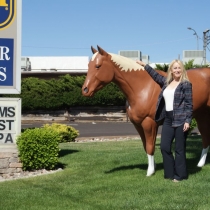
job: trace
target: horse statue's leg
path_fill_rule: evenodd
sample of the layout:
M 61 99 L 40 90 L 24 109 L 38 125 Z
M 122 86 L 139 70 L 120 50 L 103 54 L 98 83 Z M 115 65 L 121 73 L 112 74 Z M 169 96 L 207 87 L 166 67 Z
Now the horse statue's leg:
M 203 113 L 199 113 L 197 117 L 194 118 L 196 119 L 198 126 L 198 128 L 201 134 L 202 138 L 202 145 L 203 147 L 201 155 L 199 162 L 197 166 L 199 167 L 203 167 L 205 164 L 206 159 L 209 148 L 210 142 L 210 131 L 209 133 L 210 125 L 210 112 L 207 110 L 203 111 L 201 112 Z
M 157 125 L 154 120 L 153 121 L 152 119 L 148 117 L 144 119 L 140 127 L 134 124 L 142 140 L 144 148 L 147 154 L 148 159 L 148 163 L 147 176 L 150 176 L 154 174 L 155 172 L 155 164 L 154 157 L 155 145 L 157 130 Z
M 155 163 L 154 158 L 155 146 L 157 131 L 158 126 L 157 125 L 155 121 L 149 117 L 147 117 L 143 120 L 142 125 L 144 132 L 146 140 L 146 151 L 148 159 L 148 163 L 147 176 L 150 176 L 155 173 Z

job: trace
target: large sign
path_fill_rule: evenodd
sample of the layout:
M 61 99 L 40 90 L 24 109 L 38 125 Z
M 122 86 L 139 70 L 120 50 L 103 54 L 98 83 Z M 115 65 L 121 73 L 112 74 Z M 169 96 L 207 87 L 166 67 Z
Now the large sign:
M 19 94 L 21 91 L 21 16 L 22 0 L 0 0 L 0 95 L 5 93 L 10 94 Z
M 15 144 L 17 136 L 21 133 L 21 99 L 19 98 L 0 98 L 0 149 L 2 145 Z

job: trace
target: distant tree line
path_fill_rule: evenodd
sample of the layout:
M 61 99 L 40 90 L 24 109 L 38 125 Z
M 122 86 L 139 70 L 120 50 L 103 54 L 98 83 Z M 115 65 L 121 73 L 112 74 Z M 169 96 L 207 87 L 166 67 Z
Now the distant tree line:
M 84 97 L 82 94 L 82 86 L 85 80 L 85 76 L 74 76 L 66 75 L 61 77 L 58 79 L 54 79 L 46 80 L 33 77 L 26 78 L 22 80 L 21 85 L 21 94 L 13 95 L 15 94 L 5 94 L 1 97 L 14 97 L 22 99 L 22 110 L 58 110 L 68 109 L 69 107 L 82 106 L 102 106 L 113 105 L 118 106 L 125 105 L 126 100 L 123 94 L 118 87 L 118 86 L 113 83 L 108 84 L 107 86 L 95 94 L 93 98 Z

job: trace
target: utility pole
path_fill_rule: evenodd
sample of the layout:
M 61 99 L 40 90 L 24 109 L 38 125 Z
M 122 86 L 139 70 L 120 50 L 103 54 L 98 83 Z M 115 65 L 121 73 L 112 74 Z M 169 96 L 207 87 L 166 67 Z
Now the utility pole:
M 209 43 L 208 41 L 210 40 L 210 36 L 207 36 L 207 34 L 210 30 L 210 29 L 207 29 L 207 30 L 203 32 L 203 55 L 204 65 L 206 65 L 206 48 Z

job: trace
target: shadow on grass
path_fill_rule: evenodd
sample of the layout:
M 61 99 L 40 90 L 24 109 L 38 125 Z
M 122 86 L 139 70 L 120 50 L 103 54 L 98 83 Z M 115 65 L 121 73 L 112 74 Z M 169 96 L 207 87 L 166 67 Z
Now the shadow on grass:
M 79 150 L 75 150 L 65 149 L 61 149 L 59 152 L 59 157 L 61 157 L 71 154 L 78 152 L 79 152 Z
M 145 170 L 146 172 L 148 165 L 146 164 L 138 164 L 134 165 L 122 166 L 114 168 L 108 171 L 105 171 L 106 174 L 111 173 L 118 172 L 116 171 L 129 170 L 138 169 Z M 156 171 L 158 170 L 162 170 L 163 168 L 163 167 L 162 163 L 158 163 L 157 165 L 156 163 Z
M 105 171 L 105 174 L 113 173 L 118 171 L 127 170 L 139 169 L 147 171 L 148 165 L 146 164 L 136 164 L 138 165 L 123 166 L 117 167 L 107 171 Z M 187 159 L 187 166 L 189 175 L 190 175 L 194 174 L 202 170 L 200 167 L 197 167 L 197 161 L 196 163 L 195 159 Z M 156 171 L 163 170 L 163 165 L 162 163 L 158 163 L 157 165 L 156 163 Z
M 59 152 L 59 159 L 60 157 L 64 157 L 64 156 L 78 152 L 79 152 L 79 150 L 75 150 L 65 149 L 61 149 Z M 61 168 L 63 169 L 67 167 L 67 164 L 64 164 L 60 162 L 58 162 L 56 166 L 57 170 L 59 168 Z
M 187 167 L 189 175 L 195 174 L 196 173 L 202 170 L 202 168 L 198 167 L 197 166 L 197 165 L 199 161 L 202 149 L 202 140 L 200 135 L 195 135 L 197 136 L 189 136 L 187 140 L 187 146 L 186 150 L 187 154 Z M 114 168 L 108 171 L 105 171 L 105 173 L 113 173 L 118 171 L 127 170 L 139 169 L 144 170 L 146 171 L 148 166 L 147 164 L 136 164 L 138 165 L 134 165 L 122 166 Z M 156 171 L 161 170 L 163 170 L 163 165 L 162 163 L 158 163 L 157 165 L 156 163 Z M 210 162 L 210 156 L 207 156 L 206 163 Z M 158 147 L 161 145 L 159 143 L 155 145 Z M 173 148 L 174 146 L 174 142 L 173 144 Z M 173 152 L 174 150 L 174 148 L 172 150 Z
M 60 169 L 65 169 L 67 166 L 68 165 L 60 162 L 58 162 L 55 167 L 57 169 L 62 168 Z

